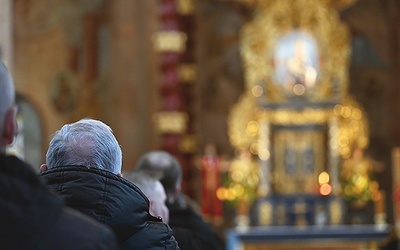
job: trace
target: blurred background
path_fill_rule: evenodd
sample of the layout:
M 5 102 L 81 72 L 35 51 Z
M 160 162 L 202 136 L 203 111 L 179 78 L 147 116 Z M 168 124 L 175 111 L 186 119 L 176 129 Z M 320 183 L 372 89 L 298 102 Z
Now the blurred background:
M 0 49 L 2 59 L 13 73 L 20 110 L 20 135 L 11 151 L 26 159 L 36 169 L 44 162 L 47 145 L 52 134 L 64 124 L 86 117 L 99 119 L 111 126 L 123 150 L 123 170 L 129 170 L 133 168 L 138 157 L 149 150 L 162 149 L 172 153 L 180 159 L 184 170 L 184 191 L 200 203 L 202 198 L 201 158 L 206 154 L 207 145 L 214 145 L 214 152 L 221 160 L 220 180 L 223 185 L 229 178 L 230 162 L 239 156 L 238 148 L 231 144 L 229 132 L 229 116 L 232 109 L 246 89 L 245 72 L 240 50 L 242 28 L 252 21 L 258 7 L 256 0 L 55 0 L 0 0 Z M 330 2 L 329 7 L 348 30 L 350 51 L 348 63 L 348 91 L 361 108 L 367 122 L 369 143 L 364 153 L 379 164 L 373 177 L 386 194 L 385 205 L 388 223 L 393 223 L 394 204 L 392 151 L 400 145 L 400 0 L 338 0 Z M 235 223 L 230 219 L 225 218 L 225 227 Z

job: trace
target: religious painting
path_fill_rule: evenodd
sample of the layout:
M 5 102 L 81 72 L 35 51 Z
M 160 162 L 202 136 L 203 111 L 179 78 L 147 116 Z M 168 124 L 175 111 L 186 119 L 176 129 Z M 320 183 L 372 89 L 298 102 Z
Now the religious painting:
M 67 113 L 71 112 L 75 109 L 77 100 L 77 81 L 71 71 L 62 71 L 57 73 L 52 81 L 51 86 L 51 99 L 56 110 L 61 113 Z
M 273 61 L 274 71 L 273 78 L 276 83 L 282 86 L 287 90 L 292 91 L 299 90 L 301 95 L 307 89 L 313 88 L 318 83 L 319 67 L 318 48 L 315 39 L 306 32 L 299 30 L 294 30 L 280 39 L 277 44 L 273 57 Z

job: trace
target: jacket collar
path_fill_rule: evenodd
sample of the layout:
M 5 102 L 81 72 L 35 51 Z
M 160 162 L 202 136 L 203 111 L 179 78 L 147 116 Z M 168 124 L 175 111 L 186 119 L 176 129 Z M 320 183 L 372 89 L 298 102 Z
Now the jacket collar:
M 155 220 L 149 213 L 149 200 L 138 187 L 129 181 L 108 171 L 80 166 L 65 166 L 47 170 L 40 174 L 41 178 L 44 179 L 48 186 L 63 197 L 67 205 L 80 211 L 113 228 L 120 241 L 122 241 L 142 228 L 148 220 Z

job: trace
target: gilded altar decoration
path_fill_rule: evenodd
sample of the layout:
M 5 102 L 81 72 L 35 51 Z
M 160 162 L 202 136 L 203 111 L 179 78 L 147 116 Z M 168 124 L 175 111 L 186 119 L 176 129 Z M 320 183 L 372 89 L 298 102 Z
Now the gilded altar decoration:
M 262 175 L 262 171 L 258 162 L 254 158 L 249 149 L 241 149 L 238 156 L 234 158 L 229 165 L 228 182 L 223 189 L 225 193 L 232 194 L 226 196 L 225 199 L 231 204 L 235 204 L 237 208 L 236 211 L 236 222 L 238 226 L 249 226 L 249 220 L 248 213 L 253 202 L 259 195 L 259 191 Z M 264 202 L 263 211 L 264 216 L 262 221 L 268 220 L 269 213 L 273 211 L 267 211 L 268 208 Z
M 229 120 L 229 133 L 232 144 L 239 148 L 257 148 L 258 132 L 253 129 L 250 134 L 248 126 L 255 123 L 264 118 L 275 124 L 310 124 L 314 122 L 323 123 L 327 121 L 332 114 L 331 109 L 320 108 L 318 102 L 328 104 L 338 102 L 341 96 L 345 96 L 347 88 L 347 68 L 349 51 L 347 30 L 340 22 L 335 11 L 330 11 L 323 1 L 307 1 L 301 0 L 291 1 L 281 1 L 269 2 L 267 9 L 260 1 L 257 18 L 243 29 L 241 53 L 244 60 L 246 91 L 232 110 Z M 273 108 L 287 103 L 289 108 Z M 306 67 L 304 72 L 299 74 L 294 72 Z M 300 104 L 307 107 L 299 109 L 299 101 L 306 100 Z M 317 103 L 317 108 L 310 106 L 309 103 Z
M 186 44 L 187 36 L 184 32 L 173 30 L 169 31 L 160 31 L 156 32 L 153 36 L 153 40 L 154 46 L 156 51 L 160 53 L 167 52 L 171 52 L 180 53 L 184 52 L 186 48 Z
M 248 129 L 249 124 L 257 123 L 257 110 L 258 110 L 254 96 L 247 93 L 242 96 L 240 101 L 233 108 L 229 117 L 229 128 L 230 142 L 236 147 L 240 149 L 249 148 L 257 142 L 257 138 L 258 132 L 257 127 L 253 127 L 253 129 Z
M 352 152 L 352 156 L 344 161 L 342 168 L 341 174 L 342 186 L 343 197 L 353 206 L 362 207 L 366 205 L 366 203 L 372 199 L 374 192 L 378 192 L 379 186 L 377 182 L 373 180 L 373 161 L 364 155 L 363 149 L 357 146 Z
M 347 159 L 351 156 L 354 145 L 357 145 L 362 148 L 366 148 L 369 143 L 368 135 L 369 137 L 369 129 L 367 121 L 363 110 L 357 102 L 350 96 L 346 96 L 340 104 L 335 105 L 334 110 L 333 108 L 334 115 L 338 120 L 339 134 L 336 139 L 333 143 L 338 146 L 339 153 L 343 159 Z
M 362 109 L 348 92 L 348 71 L 350 51 L 349 33 L 345 24 L 341 22 L 336 8 L 341 8 L 353 1 L 340 1 L 340 4 L 333 6 L 331 1 L 313 0 L 245 1 L 256 7 L 253 20 L 244 25 L 240 35 L 241 41 L 240 53 L 243 59 L 245 90 L 231 111 L 228 122 L 230 142 L 239 152 L 245 149 L 255 155 L 259 170 L 258 194 L 263 193 L 258 209 L 259 213 L 258 218 L 269 223 L 280 224 L 310 224 L 315 223 L 310 211 L 317 211 L 318 200 L 322 195 L 327 199 L 327 203 L 319 207 L 321 214 L 329 215 L 329 224 L 339 224 L 345 216 L 334 211 L 342 206 L 343 179 L 346 174 L 346 181 L 356 180 L 357 185 L 346 189 L 349 197 L 356 194 L 363 199 L 371 199 L 370 193 L 363 193 L 375 186 L 372 179 L 364 178 L 356 173 L 341 174 L 344 159 L 350 159 L 354 145 L 367 148 L 369 134 L 367 122 Z M 322 172 L 329 176 L 329 191 L 321 192 L 318 178 Z M 273 218 L 270 222 L 269 212 L 286 219 Z M 234 174 L 230 183 L 235 183 Z
M 229 170 L 230 187 L 235 191 L 236 196 L 235 200 L 246 203 L 249 206 L 257 196 L 258 187 L 260 182 L 260 167 L 257 161 L 254 160 L 252 155 L 249 150 L 243 149 L 239 154 L 238 158 L 236 158 L 231 162 Z
M 270 3 L 267 8 L 259 7 L 256 19 L 244 28 L 242 35 L 242 55 L 244 59 L 245 75 L 248 89 L 258 85 L 264 88 L 265 92 L 260 101 L 268 103 L 284 103 L 291 102 L 294 97 L 300 96 L 312 102 L 325 102 L 334 100 L 347 91 L 347 69 L 349 52 L 348 39 L 348 32 L 343 24 L 339 20 L 335 11 L 328 9 L 326 1 L 294 0 L 292 1 L 284 0 Z
M 259 215 L 260 220 L 260 224 L 263 225 L 271 225 L 273 221 L 272 219 L 273 217 L 273 207 L 271 203 L 269 202 L 262 202 L 260 206 L 260 217 Z
M 177 134 L 181 134 L 185 132 L 187 126 L 188 116 L 185 112 L 179 111 L 161 111 L 155 114 L 154 113 L 153 119 L 156 127 L 159 133 L 163 134 L 168 133 Z
M 194 0 L 177 0 L 177 12 L 182 15 L 188 15 L 193 14 L 194 10 Z
M 183 135 L 180 142 L 179 147 L 180 152 L 187 153 L 185 154 L 195 153 L 198 147 L 198 139 L 196 135 L 190 134 L 187 134 Z
M 181 64 L 178 69 L 178 75 L 180 80 L 185 83 L 194 83 L 195 80 L 197 76 L 197 72 L 196 68 L 194 64 Z
M 359 0 L 327 0 L 327 4 L 331 7 L 340 10 L 347 8 L 354 4 L 354 3 L 358 1 Z M 249 6 L 262 5 L 266 5 L 268 6 L 274 0 L 237 0 Z
M 273 140 L 275 142 L 272 149 L 275 154 L 276 159 L 284 159 L 281 161 L 275 160 L 275 170 L 273 176 L 275 187 L 275 191 L 280 194 L 305 193 L 311 194 L 315 193 L 318 188 L 318 183 L 310 180 L 318 180 L 319 174 L 323 171 L 326 160 L 324 156 L 324 146 L 325 144 L 323 131 L 306 131 L 302 133 L 285 129 L 284 130 L 275 132 Z

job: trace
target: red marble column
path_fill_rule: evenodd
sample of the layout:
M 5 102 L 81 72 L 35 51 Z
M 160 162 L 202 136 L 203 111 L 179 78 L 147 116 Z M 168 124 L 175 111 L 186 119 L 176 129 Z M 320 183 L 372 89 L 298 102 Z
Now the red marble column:
M 161 80 L 160 87 L 161 103 L 160 112 L 167 112 L 184 111 L 184 105 L 182 95 L 182 88 L 178 73 L 179 66 L 181 59 L 181 51 L 160 51 L 160 60 Z M 175 0 L 160 0 L 160 31 L 171 31 L 180 32 L 179 22 L 177 15 L 177 10 Z M 182 161 L 182 159 L 179 148 L 182 136 L 182 133 L 161 132 L 161 149 L 166 151 L 172 154 L 178 158 L 182 164 L 183 171 L 185 175 L 186 166 Z M 184 178 L 185 182 L 186 178 Z
M 194 39 L 193 28 L 194 20 L 192 12 L 183 11 L 180 7 L 182 1 L 178 0 L 160 0 L 160 32 L 170 32 L 170 34 L 180 36 L 180 40 L 184 44 L 179 48 L 165 48 L 160 51 L 160 56 L 161 82 L 160 88 L 161 104 L 160 111 L 168 115 L 168 112 L 179 112 L 187 118 L 183 127 L 183 131 L 171 133 L 172 132 L 161 132 L 161 149 L 169 152 L 175 156 L 180 160 L 183 169 L 184 181 L 182 184 L 183 189 L 186 194 L 193 196 L 193 192 L 191 182 L 194 169 L 193 160 L 195 150 L 193 146 L 194 131 L 193 120 L 194 114 L 192 104 L 193 103 L 192 88 L 194 80 L 192 72 L 193 72 L 194 54 Z M 164 40 L 165 36 L 162 40 L 168 45 L 168 39 Z
M 160 86 L 162 102 L 161 103 L 161 111 L 178 111 L 182 110 L 181 91 L 177 70 L 180 60 L 180 54 L 172 51 L 171 52 L 165 51 L 160 56 L 160 65 L 162 77 L 161 86 Z M 160 31 L 179 31 L 178 21 L 176 18 L 176 8 L 174 0 L 160 0 Z M 161 135 L 161 148 L 177 156 L 179 152 L 178 149 L 181 134 L 165 133 Z
M 185 146 L 181 148 L 181 157 L 182 163 L 185 167 L 184 171 L 185 177 L 188 183 L 193 185 L 186 185 L 185 189 L 186 193 L 193 197 L 197 191 L 193 183 L 195 176 L 195 170 L 194 159 L 197 149 L 192 146 L 197 144 L 197 139 L 195 135 L 195 123 L 194 101 L 195 96 L 193 95 L 197 71 L 196 70 L 195 45 L 195 34 L 196 30 L 194 12 L 194 1 L 186 0 L 187 1 L 177 0 L 188 4 L 186 9 L 182 8 L 178 10 L 178 18 L 181 31 L 186 34 L 186 48 L 181 57 L 179 72 L 180 80 L 182 84 L 182 95 L 183 107 L 188 116 L 187 129 L 182 139 L 189 143 Z

